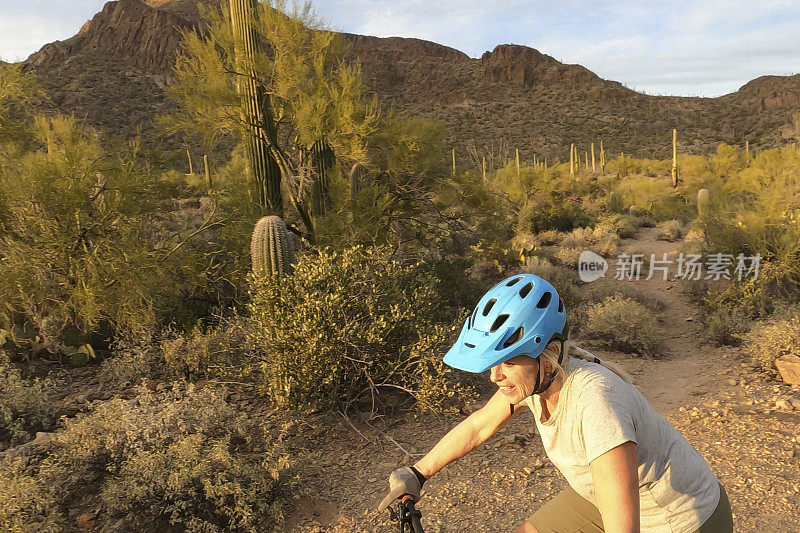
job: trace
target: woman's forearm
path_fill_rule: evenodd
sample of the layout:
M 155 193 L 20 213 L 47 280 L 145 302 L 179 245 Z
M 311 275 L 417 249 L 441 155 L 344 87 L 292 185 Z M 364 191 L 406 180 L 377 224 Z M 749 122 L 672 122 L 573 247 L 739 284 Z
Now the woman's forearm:
M 413 466 L 427 478 L 429 478 L 450 463 L 462 457 L 490 438 L 495 432 L 506 424 L 513 416 L 510 411 L 508 402 L 498 391 L 487 403 L 484 407 L 472 414 L 452 429 L 421 459 Z
M 467 418 L 460 423 L 450 431 L 422 458 L 413 466 L 428 479 L 450 463 L 464 456 L 485 441 L 487 437 L 481 440 L 474 424 Z

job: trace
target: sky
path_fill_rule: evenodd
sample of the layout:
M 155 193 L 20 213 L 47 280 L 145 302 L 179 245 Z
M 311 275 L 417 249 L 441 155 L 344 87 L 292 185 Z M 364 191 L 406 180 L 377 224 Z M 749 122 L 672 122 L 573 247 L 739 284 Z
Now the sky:
M 347 0 L 315 0 L 314 7 L 329 29 L 382 37 L 397 36 L 421 38 L 456 48 L 475 58 L 503 43 L 528 45 L 563 62 L 581 64 L 604 78 L 618 81 L 633 89 L 651 94 L 695 96 L 715 96 L 732 92 L 751 79 L 767 74 L 786 75 L 800 73 L 800 0 L 680 0 L 664 1 L 579 0 L 549 1 L 537 0 Z M 21 61 L 46 43 L 70 37 L 104 5 L 104 0 L 0 0 L 0 58 L 7 61 Z

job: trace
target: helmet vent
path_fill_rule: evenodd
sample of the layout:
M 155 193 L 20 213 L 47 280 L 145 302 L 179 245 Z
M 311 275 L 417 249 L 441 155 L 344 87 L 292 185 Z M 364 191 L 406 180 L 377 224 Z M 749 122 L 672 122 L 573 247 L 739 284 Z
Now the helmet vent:
M 470 348 L 475 348 L 475 345 L 474 344 L 466 343 L 465 341 L 464 345 Z
M 537 308 L 541 308 L 542 309 L 547 308 L 551 301 L 552 297 L 552 293 L 550 291 L 546 291 L 542 296 L 536 306 Z
M 506 283 L 506 286 L 512 286 L 522 279 L 521 277 L 516 277 L 518 278 L 515 278 Z
M 533 287 L 533 283 L 531 282 L 532 283 L 528 283 L 520 289 L 519 293 L 520 297 L 524 299 L 529 293 L 532 289 Z
M 520 340 L 523 335 L 524 331 L 523 327 L 519 327 L 504 343 L 503 347 L 506 348 L 511 346 Z
M 472 328 L 473 327 L 476 315 L 477 315 L 478 308 L 477 305 L 475 309 L 469 318 L 468 324 L 468 328 Z
M 502 326 L 509 317 L 509 315 L 507 314 L 502 314 L 497 317 L 497 318 L 492 325 L 490 329 L 490 333 L 493 333 Z
M 534 340 L 536 343 L 540 343 L 541 341 L 541 337 L 537 336 Z
M 558 312 L 561 313 L 562 313 L 564 309 L 563 302 L 559 297 Z
M 497 299 L 493 298 L 488 301 L 483 310 L 482 313 L 483 316 L 488 316 L 489 313 L 494 305 L 497 301 Z

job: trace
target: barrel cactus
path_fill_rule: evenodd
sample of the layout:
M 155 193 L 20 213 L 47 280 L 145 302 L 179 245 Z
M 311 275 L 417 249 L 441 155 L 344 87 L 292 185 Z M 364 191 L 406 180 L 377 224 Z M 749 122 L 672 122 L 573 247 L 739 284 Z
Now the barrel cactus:
M 279 277 L 286 274 L 291 273 L 295 254 L 294 246 L 285 223 L 280 217 L 272 215 L 263 217 L 256 223 L 252 236 L 251 245 L 251 255 L 253 272 L 257 276 L 274 276 Z
M 697 203 L 698 215 L 704 218 L 708 216 L 711 212 L 711 208 L 710 193 L 708 189 L 703 188 L 698 191 L 697 198 Z

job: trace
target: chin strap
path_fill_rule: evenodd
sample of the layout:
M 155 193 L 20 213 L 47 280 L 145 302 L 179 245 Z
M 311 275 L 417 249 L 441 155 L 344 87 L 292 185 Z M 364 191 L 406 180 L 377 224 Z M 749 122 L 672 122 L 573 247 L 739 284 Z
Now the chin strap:
M 536 384 L 532 393 L 530 394 L 540 394 L 546 391 L 555 379 L 556 373 L 551 371 L 544 374 L 545 379 L 544 383 L 540 381 L 541 377 L 541 363 L 537 371 Z

